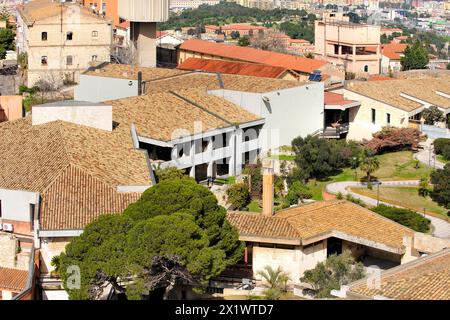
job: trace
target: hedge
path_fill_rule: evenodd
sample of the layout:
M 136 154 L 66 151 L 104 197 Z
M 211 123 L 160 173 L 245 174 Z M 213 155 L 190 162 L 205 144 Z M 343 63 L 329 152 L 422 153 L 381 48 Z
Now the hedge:
M 399 208 L 387 206 L 382 204 L 375 207 L 371 209 L 371 210 L 379 214 L 400 224 L 410 228 L 416 231 L 425 233 L 430 230 L 430 220 L 425 218 L 421 215 L 413 211 L 406 209 Z

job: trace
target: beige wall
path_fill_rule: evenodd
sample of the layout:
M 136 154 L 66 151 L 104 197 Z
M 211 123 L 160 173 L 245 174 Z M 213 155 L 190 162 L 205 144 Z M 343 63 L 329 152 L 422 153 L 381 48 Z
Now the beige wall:
M 77 80 L 79 71 L 87 69 L 94 55 L 97 61 L 110 61 L 110 52 L 112 40 L 112 26 L 110 21 L 82 11 L 78 5 L 70 5 L 71 9 L 66 10 L 64 16 L 63 23 L 61 26 L 61 16 L 56 16 L 37 21 L 31 26 L 24 26 L 27 35 L 25 48 L 23 50 L 28 53 L 28 86 L 33 86 L 39 78 L 49 81 L 57 81 L 62 82 L 65 73 Z M 42 65 L 41 60 L 43 56 L 49 57 L 47 65 Z M 67 40 L 67 32 L 73 32 L 72 40 Z M 72 56 L 72 64 L 68 66 L 67 61 L 67 56 Z M 42 40 L 42 32 L 47 32 L 47 40 Z
M 15 120 L 21 118 L 22 118 L 22 96 L 0 96 L 0 109 L 3 109 L 4 113 L 8 120 Z
M 55 256 L 60 254 L 65 251 L 65 246 L 70 242 L 71 238 L 47 238 L 43 240 L 45 241 L 41 241 L 40 255 L 41 259 L 41 272 L 45 274 L 50 272 L 54 270 L 54 268 L 51 264 L 51 259 Z
M 327 249 L 326 240 L 320 242 L 313 246 L 301 247 L 300 246 L 295 249 L 290 249 L 272 248 L 253 246 L 253 258 L 252 262 L 254 275 L 257 280 L 261 280 L 261 277 L 257 275 L 258 271 L 263 270 L 264 267 L 268 265 L 274 268 L 280 268 L 289 275 L 290 281 L 288 282 L 298 283 L 306 270 L 312 269 L 320 262 L 325 260 L 327 256 Z
M 359 107 L 350 108 L 350 127 L 347 139 L 352 140 L 372 139 L 372 134 L 382 129 L 382 127 L 387 126 L 387 113 L 391 114 L 391 120 L 390 125 L 397 127 L 407 127 L 409 122 L 409 116 L 408 112 L 402 110 L 348 90 L 343 91 L 345 99 L 359 101 L 362 105 Z M 375 123 L 372 123 L 372 108 L 376 110 L 376 116 Z

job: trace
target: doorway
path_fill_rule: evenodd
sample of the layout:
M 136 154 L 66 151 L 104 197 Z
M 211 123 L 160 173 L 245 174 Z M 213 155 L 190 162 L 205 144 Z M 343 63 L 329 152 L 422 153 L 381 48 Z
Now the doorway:
M 327 239 L 327 257 L 334 254 L 339 255 L 342 253 L 342 240 L 337 238 L 332 237 Z

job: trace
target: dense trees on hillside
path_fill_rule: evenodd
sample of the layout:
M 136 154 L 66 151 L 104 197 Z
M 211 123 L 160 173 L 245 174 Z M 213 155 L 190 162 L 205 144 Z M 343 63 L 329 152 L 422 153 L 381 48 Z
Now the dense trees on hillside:
M 184 11 L 178 15 L 172 15 L 167 22 L 164 22 L 159 25 L 160 30 L 173 29 L 185 26 L 190 26 L 194 27 L 199 25 L 216 24 L 216 25 L 230 23 L 257 22 L 270 25 L 275 21 L 279 21 L 284 17 L 292 15 L 305 16 L 307 15 L 306 11 L 302 10 L 274 9 L 272 10 L 263 10 L 255 8 L 249 8 L 241 6 L 233 2 L 222 2 L 215 6 L 201 5 L 196 9 Z
M 103 215 L 86 227 L 83 233 L 68 244 L 65 251 L 59 258 L 58 268 L 71 299 L 93 299 L 99 296 L 99 290 L 105 282 L 112 284 L 118 292 L 124 292 L 128 299 L 140 299 L 142 293 L 158 288 L 163 288 L 166 296 L 180 278 L 200 287 L 210 278 L 219 275 L 228 265 L 233 265 L 242 257 L 243 249 L 236 231 L 227 221 L 225 209 L 217 204 L 215 196 L 206 188 L 187 178 L 163 180 L 143 193 L 140 199 L 125 210 L 123 214 Z M 81 282 L 79 288 L 69 285 L 73 275 L 70 271 L 72 265 L 80 268 Z

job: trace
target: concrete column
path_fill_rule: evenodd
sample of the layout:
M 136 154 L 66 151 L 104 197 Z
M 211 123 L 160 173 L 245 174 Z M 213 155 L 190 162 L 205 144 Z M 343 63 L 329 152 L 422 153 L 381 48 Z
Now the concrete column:
M 189 175 L 191 177 L 195 179 L 195 165 L 193 165 L 190 170 Z
M 269 159 L 266 159 L 263 164 L 263 203 L 262 214 L 266 216 L 272 216 L 274 209 L 274 176 L 273 161 Z
M 178 153 L 178 151 L 179 145 L 176 145 L 172 148 L 171 153 L 171 159 L 173 160 L 177 160 L 179 158 Z
M 130 27 L 130 38 L 133 44 L 134 42 L 135 54 L 133 60 L 138 60 L 132 62 L 137 62 L 139 66 L 144 67 L 156 67 L 156 22 L 131 22 Z
M 207 177 L 212 177 L 213 175 L 213 137 L 210 137 L 206 139 L 208 140 L 208 141 L 206 149 L 204 153 L 204 157 L 206 158 L 208 163 L 207 170 Z
M 242 152 L 243 144 L 242 140 L 243 138 L 243 134 L 242 129 L 235 130 L 231 136 L 230 146 L 231 150 L 231 155 L 229 163 L 229 175 L 236 176 L 241 174 L 242 170 L 243 160 L 243 156 Z

